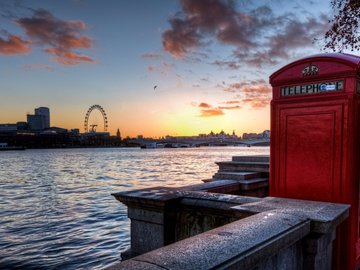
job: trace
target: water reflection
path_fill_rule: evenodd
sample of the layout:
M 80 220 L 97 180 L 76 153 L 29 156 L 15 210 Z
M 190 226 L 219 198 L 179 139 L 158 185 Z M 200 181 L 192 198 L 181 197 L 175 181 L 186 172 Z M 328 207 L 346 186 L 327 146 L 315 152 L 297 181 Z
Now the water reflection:
M 129 247 L 129 224 L 126 208 L 112 197 L 110 193 L 133 189 L 158 186 L 180 186 L 201 183 L 202 179 L 210 178 L 218 170 L 215 161 L 229 160 L 233 155 L 268 154 L 270 148 L 221 147 L 182 149 L 77 149 L 31 150 L 0 153 L 0 269 L 22 268 L 20 269 L 79 269 L 84 268 L 101 269 L 118 260 L 121 252 Z

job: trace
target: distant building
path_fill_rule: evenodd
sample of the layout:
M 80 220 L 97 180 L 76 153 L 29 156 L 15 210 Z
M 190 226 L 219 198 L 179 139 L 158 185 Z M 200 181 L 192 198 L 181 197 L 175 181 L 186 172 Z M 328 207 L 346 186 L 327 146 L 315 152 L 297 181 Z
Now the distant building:
M 50 113 L 49 108 L 45 107 L 40 107 L 35 109 L 35 115 L 27 114 L 27 122 L 31 130 L 42 130 L 50 128 Z
M 78 129 L 71 129 L 70 132 L 72 135 L 76 135 L 76 136 L 80 135 L 80 130 Z
M 42 134 L 63 134 L 68 133 L 68 130 L 63 128 L 57 127 L 50 127 L 52 128 L 47 128 L 46 130 L 41 133 Z
M 121 130 L 117 129 L 116 136 L 118 139 L 119 140 L 121 141 L 121 136 L 120 131 Z
M 7 124 L 0 124 L 0 132 L 16 132 L 17 130 L 17 125 L 15 124 L 9 123 Z
M 45 107 L 40 107 L 35 109 L 35 115 L 39 115 L 44 116 L 44 120 L 42 121 L 44 121 L 43 126 L 44 124 L 44 129 L 49 128 L 50 128 L 50 113 L 49 108 Z
M 27 114 L 27 122 L 31 130 L 42 130 L 44 129 L 45 117 L 41 115 L 35 115 Z
M 260 134 L 254 133 L 244 133 L 242 137 L 245 140 L 258 139 L 263 138 L 263 134 L 261 132 Z
M 263 138 L 270 138 L 270 130 L 265 130 L 263 133 Z
M 266 130 L 261 133 L 244 133 L 242 137 L 244 140 L 259 139 L 267 138 L 268 140 L 270 137 L 270 130 Z
M 16 123 L 17 127 L 18 132 L 19 131 L 28 130 L 29 127 L 27 122 L 18 122 Z

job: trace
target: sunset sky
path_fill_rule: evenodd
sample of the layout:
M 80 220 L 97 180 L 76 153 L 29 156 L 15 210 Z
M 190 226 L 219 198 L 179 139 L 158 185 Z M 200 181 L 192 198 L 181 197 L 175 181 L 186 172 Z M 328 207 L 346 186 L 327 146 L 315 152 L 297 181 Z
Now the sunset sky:
M 104 108 L 109 120 L 109 131 L 113 134 L 119 128 L 123 137 L 141 134 L 145 136 L 186 135 L 223 131 L 240 135 L 244 132 L 261 132 L 270 126 L 270 109 L 271 89 L 267 79 L 274 71 L 286 64 L 304 56 L 321 52 L 322 45 L 321 40 L 313 43 L 314 38 L 322 39 L 329 26 L 328 21 L 332 14 L 329 1 L 303 1 L 271 0 L 266 1 L 174 0 L 108 0 L 8 1 L 0 0 L 0 76 L 1 82 L 0 123 L 13 123 L 26 120 L 26 113 L 33 113 L 34 107 L 45 106 L 50 108 L 52 126 L 83 129 L 84 116 L 89 107 L 97 103 Z M 101 114 L 95 110 L 90 117 L 90 123 L 98 124 L 98 132 L 103 128 Z

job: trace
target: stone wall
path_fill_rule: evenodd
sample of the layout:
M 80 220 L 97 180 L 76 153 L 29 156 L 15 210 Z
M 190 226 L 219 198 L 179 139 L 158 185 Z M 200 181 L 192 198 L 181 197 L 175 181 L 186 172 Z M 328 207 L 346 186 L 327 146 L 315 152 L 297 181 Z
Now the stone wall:
M 234 195 L 249 191 L 264 195 L 263 191 L 266 184 L 264 178 L 268 172 L 265 161 L 257 157 L 251 161 L 247 156 L 245 162 L 241 157 L 226 164 L 213 178 L 202 184 L 178 188 L 160 187 L 117 193 L 113 195 L 128 207 L 128 215 L 131 220 L 131 248 L 122 255 L 123 262 L 114 265 L 111 269 L 260 269 L 317 269 L 331 269 L 332 251 L 332 244 L 336 234 L 336 228 L 348 216 L 349 206 L 338 204 L 268 197 L 263 198 Z M 254 171 L 243 171 L 244 167 L 249 168 Z

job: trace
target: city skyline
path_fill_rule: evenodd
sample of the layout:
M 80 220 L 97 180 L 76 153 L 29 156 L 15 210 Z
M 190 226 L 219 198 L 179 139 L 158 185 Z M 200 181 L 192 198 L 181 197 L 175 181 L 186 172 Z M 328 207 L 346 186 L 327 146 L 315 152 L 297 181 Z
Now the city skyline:
M 0 123 L 0 131 L 1 129 L 4 133 L 18 131 L 21 133 L 26 132 L 39 134 L 50 131 L 62 130 L 60 132 L 64 132 L 64 128 L 62 127 L 51 125 L 50 117 L 51 118 L 50 108 L 44 107 L 34 108 L 34 114 L 26 114 L 27 121 L 17 121 L 13 123 Z M 175 135 L 164 134 L 160 136 L 156 137 L 147 137 L 142 134 L 138 134 L 132 138 L 146 138 L 153 139 L 169 137 L 186 137 L 209 136 L 217 136 L 221 135 L 241 137 L 246 136 L 258 136 L 262 134 L 269 133 L 265 136 L 270 137 L 270 130 L 265 130 L 259 133 L 251 133 L 245 132 L 241 134 L 236 134 L 234 128 L 231 133 L 229 131 L 228 133 L 221 129 L 221 131 L 216 130 L 212 130 L 204 133 L 198 134 L 189 135 L 185 136 L 181 134 Z M 87 119 L 89 119 L 92 112 L 98 110 L 103 114 L 102 118 L 103 122 L 103 126 L 104 130 L 97 130 L 98 125 L 91 125 L 86 119 L 84 122 L 84 130 L 83 134 L 90 133 L 94 133 L 103 134 L 107 133 L 110 135 L 116 135 L 117 137 L 121 137 L 121 133 L 119 129 L 117 129 L 115 134 L 111 134 L 107 132 L 108 126 L 104 123 L 107 122 L 107 118 L 106 113 L 100 105 L 94 105 L 89 108 L 87 115 Z M 76 127 L 72 129 L 68 129 L 68 132 L 75 132 L 79 133 L 81 129 L 80 127 Z M 131 136 L 125 136 L 128 138 Z
M 26 115 L 36 107 L 45 106 L 51 109 L 51 125 L 69 129 L 82 128 L 86 112 L 91 105 L 100 104 L 106 111 L 109 121 L 109 132 L 114 135 L 119 127 L 122 136 L 135 136 L 141 134 L 147 137 L 157 137 L 167 135 L 194 135 L 223 130 L 227 133 L 261 132 L 270 128 L 270 117 L 269 108 L 271 93 L 268 77 L 281 66 L 307 55 L 321 52 L 322 42 L 313 42 L 315 38 L 321 39 L 329 26 L 328 19 L 332 12 L 329 2 L 316 3 L 312 1 L 291 2 L 285 1 L 258 1 L 254 4 L 243 1 L 109 1 L 105 4 L 98 1 L 69 0 L 65 1 L 3 1 L 0 5 L 0 75 L 2 79 L 2 97 L 0 101 L 0 123 L 11 123 L 26 120 Z M 94 112 L 92 122 L 100 125 L 101 117 Z

